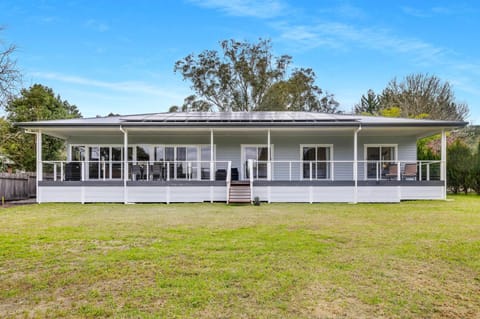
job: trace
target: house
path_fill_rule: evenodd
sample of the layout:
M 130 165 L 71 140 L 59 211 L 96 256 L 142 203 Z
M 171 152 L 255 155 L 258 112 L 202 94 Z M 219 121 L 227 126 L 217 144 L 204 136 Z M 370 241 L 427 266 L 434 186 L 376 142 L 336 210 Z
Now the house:
M 446 199 L 446 131 L 465 126 L 467 122 L 408 119 L 300 112 L 190 112 L 186 113 L 163 113 L 17 123 L 21 127 L 37 136 L 37 159 L 41 159 L 41 138 L 43 134 L 60 138 L 67 142 L 67 161 L 37 161 L 38 202 L 113 202 L 130 203 L 159 202 L 170 203 L 175 202 L 252 201 L 255 197 L 268 202 L 395 202 L 418 199 Z M 442 137 L 441 161 L 418 161 L 416 154 L 416 139 L 440 133 Z
M 15 163 L 6 156 L 7 155 L 2 155 L 2 153 L 0 153 L 0 172 L 7 172 L 12 173 L 13 169 L 13 165 Z

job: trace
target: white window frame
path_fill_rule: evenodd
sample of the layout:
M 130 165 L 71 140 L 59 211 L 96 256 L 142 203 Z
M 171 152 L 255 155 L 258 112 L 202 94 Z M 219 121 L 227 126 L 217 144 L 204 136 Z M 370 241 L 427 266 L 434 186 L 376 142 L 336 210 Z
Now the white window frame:
M 243 180 L 247 179 L 245 172 L 246 171 L 245 162 L 245 148 L 248 147 L 257 147 L 257 156 L 258 154 L 258 147 L 264 147 L 268 148 L 268 144 L 241 144 L 241 168 L 242 174 L 241 172 L 241 177 Z M 270 161 L 274 161 L 274 144 L 270 144 Z M 271 169 L 271 173 L 270 171 L 271 176 L 273 176 L 273 169 Z M 268 171 L 267 174 L 267 178 L 262 178 L 263 180 L 267 180 L 268 178 Z M 267 166 L 267 171 L 268 169 L 268 164 Z
M 148 153 L 150 158 L 149 162 L 151 163 L 155 162 L 155 148 L 160 146 L 164 147 L 174 147 L 175 151 L 174 156 L 176 160 L 176 151 L 177 147 L 195 147 L 197 150 L 197 161 L 201 161 L 201 151 L 202 147 L 208 147 L 210 150 L 211 144 L 167 144 L 145 143 L 136 143 L 134 144 L 128 144 L 128 148 L 132 148 L 132 162 L 137 162 L 137 146 L 144 146 L 148 147 Z M 96 144 L 78 143 L 68 144 L 67 158 L 68 162 L 72 160 L 72 148 L 81 146 L 85 147 L 85 161 L 90 162 L 90 155 L 89 148 L 94 147 L 109 147 L 109 161 L 104 162 L 109 164 L 109 176 L 108 180 L 119 180 L 123 178 L 123 169 L 122 172 L 121 178 L 112 178 L 112 153 L 111 148 L 116 147 L 121 148 L 121 156 L 124 160 L 124 144 Z M 85 180 L 102 180 L 102 178 L 89 178 L 89 170 L 88 165 L 85 168 Z M 213 161 L 216 162 L 216 146 L 217 145 L 213 144 Z M 201 164 L 199 169 L 201 172 Z
M 101 180 L 105 179 L 110 180 L 123 180 L 123 168 L 122 170 L 120 178 L 112 178 L 112 148 L 116 147 L 121 149 L 121 156 L 123 159 L 123 152 L 124 152 L 122 144 L 92 144 L 76 143 L 74 144 L 69 144 L 67 154 L 67 161 L 72 161 L 72 148 L 81 146 L 85 147 L 85 160 L 87 163 L 86 167 L 84 168 L 85 172 L 85 180 Z M 89 178 L 89 169 L 88 165 L 90 164 L 90 153 L 89 148 L 94 147 L 102 148 L 109 147 L 109 160 L 104 162 L 109 165 L 109 178 Z M 101 162 L 100 158 L 98 162 Z
M 368 162 L 367 155 L 367 149 L 370 147 L 381 147 L 379 148 L 386 147 L 393 147 L 394 149 L 394 158 L 392 161 L 396 163 L 398 162 L 398 144 L 386 143 L 376 143 L 372 144 L 364 144 L 364 179 L 367 180 L 375 180 L 378 178 L 368 178 L 367 166 L 367 160 Z M 381 151 L 380 149 L 380 153 L 381 155 Z M 381 180 L 381 175 L 380 178 Z
M 195 147 L 197 150 L 197 157 L 196 161 L 200 163 L 200 164 L 197 168 L 197 179 L 201 179 L 201 160 L 202 162 L 201 155 L 201 151 L 202 147 L 208 147 L 210 151 L 211 144 L 148 144 L 150 147 L 150 158 L 154 159 L 149 162 L 160 162 L 155 160 L 155 147 L 163 147 L 165 152 L 165 148 L 170 147 L 174 147 L 174 161 L 177 162 L 177 148 L 180 147 L 191 148 Z M 216 144 L 213 144 L 213 161 L 216 162 Z M 176 170 L 174 170 L 174 176 L 171 176 L 172 179 L 177 179 L 176 173 L 177 174 Z M 139 145 L 148 145 L 146 144 L 136 144 Z M 186 159 L 185 162 L 189 162 Z M 167 163 L 168 161 L 163 160 Z M 208 162 L 211 160 L 209 158 Z M 215 172 L 212 173 L 215 174 Z
M 322 147 L 329 148 L 330 154 L 330 159 L 328 160 L 330 164 L 329 166 L 330 172 L 330 178 L 318 179 L 320 178 L 311 178 L 314 180 L 334 180 L 334 165 L 333 161 L 334 157 L 334 144 L 300 144 L 299 152 L 300 154 L 299 156 L 301 168 L 300 176 L 302 180 L 310 180 L 310 178 L 304 178 L 303 169 L 303 148 L 306 147 L 316 147 L 314 148 Z M 317 154 L 317 152 L 314 153 Z

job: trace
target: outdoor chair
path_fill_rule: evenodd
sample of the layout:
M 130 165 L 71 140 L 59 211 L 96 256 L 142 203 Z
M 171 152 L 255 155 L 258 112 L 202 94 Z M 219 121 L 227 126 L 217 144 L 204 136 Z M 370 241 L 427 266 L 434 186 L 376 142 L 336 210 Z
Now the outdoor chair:
M 227 171 L 224 169 L 219 169 L 216 171 L 215 180 L 226 180 Z
M 81 164 L 76 162 L 69 162 L 71 163 L 66 163 L 65 168 L 65 180 L 68 181 L 80 181 L 81 179 Z
M 143 172 L 142 168 L 138 165 L 132 165 L 131 168 L 132 180 L 138 180 L 143 179 Z
M 239 180 L 239 175 L 238 168 L 231 168 L 231 180 Z
M 398 175 L 398 171 L 397 164 L 391 164 L 388 166 L 388 170 L 385 176 L 388 180 L 397 179 Z
M 415 163 L 406 163 L 402 174 L 402 178 L 405 180 L 409 178 L 415 180 L 417 179 L 417 164 Z

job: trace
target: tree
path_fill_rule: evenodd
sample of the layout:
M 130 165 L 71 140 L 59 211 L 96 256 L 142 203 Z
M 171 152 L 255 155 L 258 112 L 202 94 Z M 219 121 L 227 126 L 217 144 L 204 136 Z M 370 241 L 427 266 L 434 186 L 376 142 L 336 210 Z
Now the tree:
M 184 99 L 184 104 L 180 107 L 175 105 L 170 107 L 169 112 L 188 112 L 192 111 L 207 112 L 212 111 L 212 109 L 211 105 L 207 102 L 203 100 L 198 100 L 196 95 L 190 95 Z
M 438 77 L 425 74 L 413 74 L 405 77 L 402 82 L 398 82 L 395 78 L 389 82 L 387 86 L 380 95 L 380 102 L 381 108 L 387 108 L 396 107 L 400 108 L 402 117 L 411 118 L 422 118 L 442 120 L 463 120 L 468 114 L 469 110 L 467 104 L 457 103 L 455 97 L 452 87 L 448 82 L 442 82 Z
M 471 173 L 471 177 L 472 187 L 475 192 L 480 195 L 480 141 L 477 146 L 477 148 L 476 152 L 474 156 L 472 172 Z
M 194 110 L 203 109 L 225 111 L 292 110 L 299 110 L 335 112 L 338 105 L 331 95 L 322 96 L 322 90 L 314 84 L 315 80 L 315 73 L 310 69 L 294 69 L 290 77 L 287 77 L 289 65 L 293 62 L 291 56 L 285 55 L 277 57 L 272 54 L 270 40 L 261 40 L 257 43 L 240 42 L 233 40 L 225 40 L 220 43 L 222 53 L 212 50 L 207 50 L 197 55 L 191 54 L 175 63 L 174 71 L 181 73 L 184 80 L 191 81 L 191 86 L 198 96 L 192 101 L 188 101 L 186 110 Z M 171 110 L 180 110 L 179 106 Z
M 466 195 L 471 185 L 472 156 L 470 148 L 464 143 L 460 140 L 456 140 L 447 149 L 447 177 L 448 185 L 451 189 L 453 193 L 457 194 L 461 189 Z
M 315 85 L 315 72 L 311 69 L 297 69 L 292 74 L 289 79 L 276 82 L 268 89 L 261 103 L 256 110 L 261 111 L 305 111 L 314 112 L 337 113 L 339 104 L 331 94 L 323 94 L 322 89 Z
M 357 114 L 372 115 L 378 115 L 380 111 L 380 100 L 379 96 L 375 94 L 374 90 L 369 89 L 366 95 L 362 95 L 361 99 L 359 103 L 355 105 L 355 113 Z
M 14 60 L 12 56 L 17 48 L 13 45 L 7 45 L 6 47 L 0 39 L 0 107 L 5 106 L 7 102 L 13 95 L 20 81 L 20 73 L 16 66 L 16 60 Z M 0 27 L 0 32 L 4 29 Z
M 468 105 L 463 103 L 457 103 L 455 97 L 452 86 L 447 82 L 442 82 L 438 77 L 425 74 L 412 74 L 405 77 L 402 82 L 398 82 L 396 78 L 390 81 L 385 89 L 377 96 L 373 90 L 368 91 L 366 96 L 362 95 L 360 103 L 355 106 L 355 113 L 360 114 L 380 115 L 385 116 L 424 119 L 447 120 L 463 120 L 469 113 Z
M 21 129 L 12 125 L 11 123 L 31 121 L 60 119 L 77 118 L 82 117 L 76 106 L 69 104 L 66 100 L 62 100 L 59 95 L 55 96 L 53 90 L 40 84 L 35 84 L 29 88 L 21 90 L 20 96 L 9 101 L 5 108 L 7 114 L 6 119 L 9 123 L 8 134 L 5 138 L 3 149 L 10 159 L 14 161 L 17 168 L 28 170 L 35 170 L 35 140 L 33 135 L 22 133 Z M 47 136 L 43 136 L 43 160 L 58 160 L 64 148 L 64 144 L 62 140 Z

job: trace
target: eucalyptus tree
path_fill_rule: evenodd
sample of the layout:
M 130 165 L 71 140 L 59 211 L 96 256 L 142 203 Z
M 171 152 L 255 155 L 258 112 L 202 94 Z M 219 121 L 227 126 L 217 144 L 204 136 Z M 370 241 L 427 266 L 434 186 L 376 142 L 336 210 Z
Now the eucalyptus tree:
M 260 39 L 257 43 L 241 42 L 232 39 L 220 42 L 221 51 L 206 50 L 197 55 L 191 54 L 175 63 L 174 71 L 180 73 L 185 81 L 191 81 L 191 88 L 195 91 L 195 95 L 188 97 L 182 107 L 172 107 L 171 110 L 181 110 L 240 111 L 283 110 L 337 112 L 338 103 L 333 99 L 333 95 L 326 94 L 315 84 L 316 76 L 312 69 L 298 68 L 291 71 L 289 68 L 292 62 L 292 57 L 288 55 L 275 56 L 272 52 L 271 41 Z

